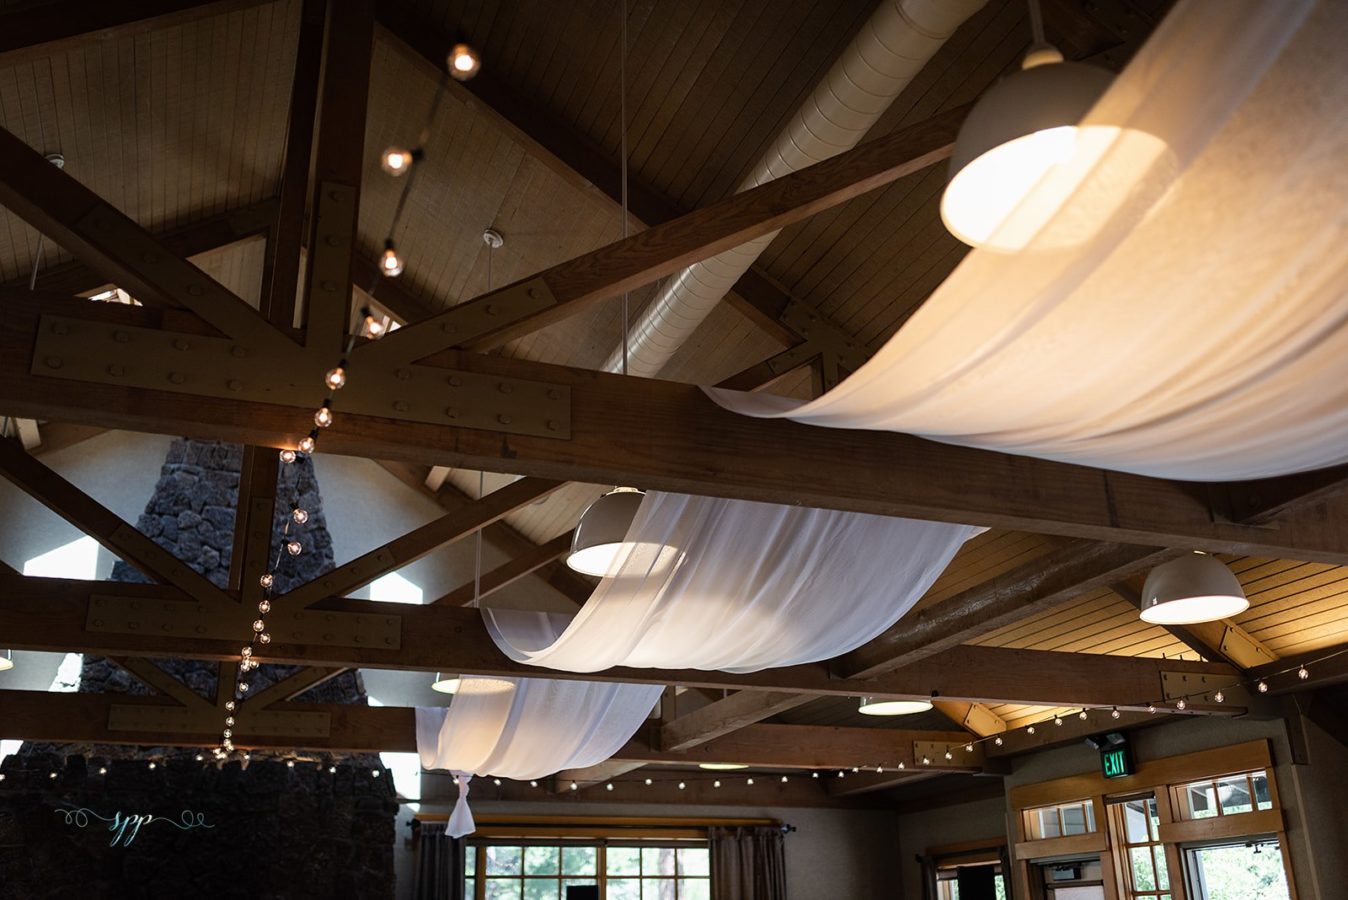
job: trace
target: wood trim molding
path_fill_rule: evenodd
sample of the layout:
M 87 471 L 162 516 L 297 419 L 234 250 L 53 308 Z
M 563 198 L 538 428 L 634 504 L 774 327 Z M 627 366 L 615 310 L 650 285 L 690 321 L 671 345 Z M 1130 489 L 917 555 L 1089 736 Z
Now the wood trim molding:
M 1286 828 L 1283 811 L 1277 808 L 1162 824 L 1158 827 L 1160 840 L 1165 843 L 1184 843 L 1280 833 Z

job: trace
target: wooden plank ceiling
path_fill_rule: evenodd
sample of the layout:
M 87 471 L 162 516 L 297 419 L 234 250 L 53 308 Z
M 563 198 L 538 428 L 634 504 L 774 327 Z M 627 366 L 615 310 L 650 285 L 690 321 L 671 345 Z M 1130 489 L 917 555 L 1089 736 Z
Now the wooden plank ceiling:
M 0 123 L 39 151 L 65 153 L 69 172 L 151 230 L 164 231 L 273 197 L 278 190 L 299 14 L 296 0 L 223 5 L 217 14 L 0 56 Z M 728 196 L 875 6 L 874 0 L 631 0 L 629 109 L 632 179 L 684 210 Z M 614 202 L 578 177 L 565 177 L 464 95 L 450 92 L 442 99 L 396 241 L 409 263 L 399 285 L 432 310 L 454 305 L 486 290 L 489 258 L 480 236 L 491 225 L 507 237 L 489 263 L 495 285 L 513 281 L 617 239 L 622 229 Z M 785 230 L 759 261 L 764 270 L 805 303 L 824 311 L 873 348 L 885 340 L 959 262 L 966 250 L 941 227 L 937 206 L 944 166 L 906 178 Z M 563 7 L 541 0 L 503 4 L 453 0 L 404 0 L 400 3 L 446 35 L 461 34 L 477 46 L 491 76 L 616 161 L 619 145 L 616 1 L 588 0 Z M 1250 593 L 1252 607 L 1234 621 L 1280 656 L 1342 643 L 1348 630 L 1348 570 L 1333 566 L 1242 557 L 1228 560 Z M 384 32 L 374 48 L 358 241 L 368 257 L 380 250 L 403 183 L 381 174 L 376 159 L 384 146 L 415 144 L 434 101 L 436 81 L 428 66 Z M 1029 41 L 1021 0 L 992 0 L 945 45 L 870 135 L 882 135 L 973 99 L 1016 63 Z M 1128 600 L 1106 588 L 976 639 L 982 645 L 1136 656 L 1194 655 L 1170 632 L 1141 622 Z M 713 383 L 778 352 L 782 345 L 724 303 L 666 369 L 666 378 Z M 504 348 L 507 355 L 583 367 L 598 366 L 620 340 L 622 311 L 614 302 L 524 338 Z M 990 531 L 969 543 L 920 604 L 933 604 L 1054 550 L 1057 538 Z M 572 485 L 509 516 L 510 524 L 537 543 L 565 533 L 602 486 Z M 1050 32 L 1073 58 L 1093 56 L 1120 40 L 1070 0 L 1045 2 Z M 255 304 L 265 243 L 256 237 L 197 257 L 199 265 Z M 0 209 L 0 283 L 24 281 L 34 263 L 38 235 L 14 215 Z M 783 721 L 815 724 L 880 725 L 857 713 L 854 699 L 817 699 L 778 717 Z M 1126 3 L 1145 33 L 1168 4 L 1158 1 Z M 993 707 L 1012 726 L 1046 714 L 1040 707 Z M 476 496 L 477 473 L 454 472 L 451 483 Z M 809 389 L 809 376 L 796 376 L 778 386 L 797 395 Z M 904 725 L 939 728 L 943 717 L 934 712 Z M 630 298 L 633 315 L 654 292 L 650 285 Z M 46 266 L 69 259 L 47 241 Z M 488 491 L 506 480 L 488 475 Z

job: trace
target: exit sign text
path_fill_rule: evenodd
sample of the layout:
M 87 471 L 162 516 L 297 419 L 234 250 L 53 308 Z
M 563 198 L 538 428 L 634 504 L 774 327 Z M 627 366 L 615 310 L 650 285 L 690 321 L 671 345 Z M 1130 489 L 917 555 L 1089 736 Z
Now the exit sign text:
M 1133 774 L 1132 761 L 1126 744 L 1107 748 L 1101 750 L 1101 759 L 1104 778 L 1122 778 Z

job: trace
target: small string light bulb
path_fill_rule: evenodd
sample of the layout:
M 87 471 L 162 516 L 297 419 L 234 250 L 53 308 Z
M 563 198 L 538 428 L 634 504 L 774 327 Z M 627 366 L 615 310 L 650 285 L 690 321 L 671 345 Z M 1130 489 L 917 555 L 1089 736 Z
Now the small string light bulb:
M 328 371 L 325 376 L 325 383 L 330 390 L 339 390 L 345 386 L 347 378 L 345 368 L 345 360 L 343 363 Z
M 965 751 L 971 753 L 972 753 L 974 749 L 973 743 L 972 742 L 965 744 Z
M 719 779 L 713 781 L 713 787 L 715 788 L 719 788 L 721 787 L 721 783 Z
M 315 437 L 311 434 L 303 438 L 298 442 L 297 447 L 299 451 L 310 455 L 314 451 L 315 445 Z
M 925 766 L 930 764 L 930 758 L 927 756 L 922 756 L 922 764 Z
M 1269 685 L 1266 681 L 1260 680 L 1262 681 L 1258 682 L 1257 689 L 1259 693 L 1267 693 L 1269 689 Z
M 329 774 L 335 774 L 337 770 L 335 765 L 330 765 L 328 769 Z
M 235 723 L 235 718 L 232 716 L 227 716 L 224 721 L 225 725 L 232 727 Z
M 646 778 L 644 782 L 646 786 L 650 786 L 654 783 L 653 782 L 651 778 Z
M 153 770 L 157 768 L 157 764 L 153 761 L 151 761 L 148 765 L 148 769 Z
M 259 618 L 252 623 L 252 630 L 256 633 L 260 633 L 265 630 L 265 622 Z M 245 655 L 246 656 L 250 656 L 251 652 Z
M 257 637 L 260 643 L 265 645 L 270 643 L 272 639 L 270 634 L 267 632 L 263 632 Z M 254 668 L 258 665 L 257 661 L 255 659 L 252 661 Z
M 684 781 L 680 781 L 678 784 L 678 789 L 680 790 L 684 790 L 686 786 Z
M 1121 714 L 1118 708 L 1114 707 L 1111 711 L 1111 718 L 1116 720 L 1120 718 Z
M 49 773 L 49 779 L 53 780 L 57 778 L 58 777 L 57 773 L 54 771 Z
M 270 573 L 266 573 L 259 578 L 259 582 L 262 588 L 269 589 L 274 585 L 274 575 Z
M 845 773 L 841 770 L 840 769 L 837 773 L 837 777 L 839 778 L 843 778 L 845 777 Z
M 97 772 L 101 775 L 106 775 L 108 771 L 107 766 L 101 766 Z M 4 776 L 0 776 L 1 779 Z
M 225 710 L 233 712 L 237 707 L 237 703 L 233 700 L 228 700 L 225 705 Z
M 481 61 L 477 52 L 469 45 L 465 43 L 459 43 L 454 45 L 449 54 L 447 60 L 449 72 L 456 81 L 467 81 L 477 74 L 481 65 Z
M 282 463 L 289 464 L 295 462 L 297 457 L 296 450 L 288 449 L 282 449 L 279 453 L 279 457 Z
M 538 783 L 535 779 L 530 781 L 530 786 L 534 788 L 538 787 Z
M 1003 738 L 998 734 L 994 739 L 994 744 L 999 747 L 1003 746 L 1004 742 Z
M 946 760 L 953 760 L 953 754 L 950 750 L 946 750 L 944 756 Z
M 578 785 L 575 781 L 571 781 L 569 787 L 570 791 L 578 791 Z
M 246 659 L 252 656 L 253 651 L 250 646 L 244 646 L 241 650 L 241 656 Z
M 258 604 L 258 609 L 260 613 L 264 615 L 270 612 L 272 607 L 270 600 L 263 599 Z
M 291 540 L 287 542 L 286 547 L 287 552 L 292 556 L 298 556 L 302 551 L 302 544 L 297 540 Z
M 1215 693 L 1214 698 L 1215 702 L 1219 704 L 1224 703 L 1225 698 L 1224 694 L 1220 689 Z
M 310 517 L 308 511 L 302 508 L 296 507 L 291 514 L 292 519 L 296 524 L 301 525 L 307 523 Z
M 246 693 L 250 690 L 249 686 L 246 682 L 240 681 L 237 686 L 239 693 Z
M 1088 714 L 1087 710 L 1083 709 L 1079 712 L 1078 717 L 1079 719 L 1084 721 L 1088 718 Z
M 1036 730 L 1035 725 L 1030 725 L 1027 729 L 1027 733 L 1031 735 L 1035 734 Z
M 856 774 L 860 772 L 859 767 L 854 766 L 852 769 L 853 774 Z
M 1154 704 L 1149 703 L 1147 709 L 1147 713 L 1154 715 L 1157 711 L 1157 710 Z
M 420 155 L 418 150 L 393 146 L 386 149 L 381 155 L 380 161 L 382 169 L 387 173 L 396 177 L 400 177 L 410 170 Z
M 288 768 L 292 768 L 292 770 L 295 766 L 295 761 L 293 760 L 288 760 L 286 764 Z
M 493 784 L 496 786 L 501 786 L 502 783 L 500 778 L 493 778 Z
M 392 240 L 388 238 L 385 242 L 385 248 L 380 257 L 380 271 L 385 277 L 394 278 L 402 274 L 405 266 L 404 260 L 400 257 Z
M 754 783 L 754 778 L 750 777 L 746 779 L 746 781 L 747 785 L 752 786 Z
M 1063 722 L 1061 716 L 1055 715 L 1053 722 L 1054 726 L 1062 726 Z
M 1184 698 L 1180 698 L 1175 705 L 1178 710 L 1185 710 L 1187 707 L 1187 700 Z
M 316 425 L 321 428 L 330 427 L 335 420 L 328 401 L 324 401 L 324 405 L 319 408 L 315 413 L 313 418 Z
M 789 779 L 788 780 L 788 776 L 784 775 L 780 778 L 781 783 L 787 783 Z
M 819 778 L 819 774 L 818 771 L 814 771 L 811 773 L 811 777 L 815 779 Z
M 374 338 L 378 338 L 384 329 L 383 323 L 371 314 L 367 313 L 362 322 L 362 335 Z
M 199 762 L 204 761 L 204 755 L 200 753 L 197 753 L 194 758 Z
M 1304 680 L 1309 680 L 1310 674 L 1307 668 L 1303 664 L 1298 670 L 1297 675 L 1299 679 Z
M 897 768 L 900 770 L 905 770 L 906 766 L 905 762 L 901 761 L 898 764 Z

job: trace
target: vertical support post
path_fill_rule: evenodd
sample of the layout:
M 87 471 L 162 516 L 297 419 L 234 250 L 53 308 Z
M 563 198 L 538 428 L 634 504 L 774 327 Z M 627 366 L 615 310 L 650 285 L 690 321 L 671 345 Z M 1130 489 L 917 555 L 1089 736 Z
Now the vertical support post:
M 294 323 L 305 215 L 309 192 L 309 182 L 326 20 L 326 0 L 303 0 L 299 40 L 291 92 L 288 125 L 277 212 L 268 236 L 260 297 L 260 311 L 277 327 L 288 330 Z
M 274 449 L 249 446 L 244 448 L 236 512 L 235 530 L 230 572 L 231 586 L 238 589 L 245 606 L 252 608 L 263 596 L 260 578 L 269 567 L 279 461 L 277 453 Z
M 316 149 L 314 158 L 308 267 L 305 284 L 305 347 L 336 353 L 341 349 L 350 319 L 352 272 L 355 244 L 373 36 L 373 0 L 344 0 L 329 5 L 321 78 Z

